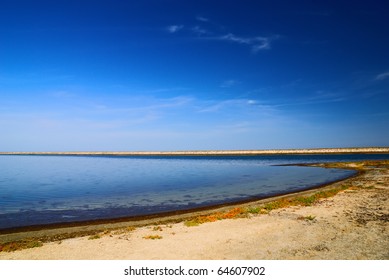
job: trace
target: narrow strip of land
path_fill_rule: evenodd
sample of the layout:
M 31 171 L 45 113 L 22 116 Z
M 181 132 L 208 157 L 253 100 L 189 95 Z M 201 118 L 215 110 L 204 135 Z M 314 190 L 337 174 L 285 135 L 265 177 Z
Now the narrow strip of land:
M 106 151 L 84 151 L 62 152 L 54 152 L 56 151 L 48 152 L 0 152 L 0 155 L 101 155 L 124 156 L 159 156 L 157 155 L 166 156 L 197 155 L 201 156 L 208 155 L 212 156 L 213 155 L 217 156 L 224 155 L 290 155 L 297 154 L 295 155 L 304 154 L 350 154 L 373 153 L 379 154 L 382 153 L 389 153 L 389 147 L 365 147 L 363 148 L 325 148 L 303 149 L 294 149 L 250 150 L 210 150 L 188 151 L 118 151 L 114 152 Z

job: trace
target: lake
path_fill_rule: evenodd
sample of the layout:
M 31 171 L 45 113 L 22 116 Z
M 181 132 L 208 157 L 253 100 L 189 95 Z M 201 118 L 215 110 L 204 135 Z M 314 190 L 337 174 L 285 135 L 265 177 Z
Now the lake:
M 277 166 L 275 165 L 336 161 L 349 161 L 371 159 L 389 159 L 388 154 L 355 154 L 353 155 L 307 155 L 257 156 L 120 156 L 74 156 L 0 155 L 0 229 L 37 225 L 129 217 L 162 213 L 257 199 L 308 189 L 353 175 L 356 172 L 349 170 L 294 166 Z

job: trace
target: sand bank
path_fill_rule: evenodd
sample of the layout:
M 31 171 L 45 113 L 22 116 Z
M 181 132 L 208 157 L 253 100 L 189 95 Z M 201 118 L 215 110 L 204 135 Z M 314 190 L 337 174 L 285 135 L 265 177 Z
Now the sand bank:
M 188 227 L 184 222 L 162 224 L 109 230 L 90 236 L 73 238 L 47 243 L 40 247 L 11 252 L 0 252 L 0 259 L 141 259 L 145 260 L 160 259 L 311 259 L 389 259 L 389 161 L 376 162 L 331 164 L 331 166 L 362 169 L 366 171 L 355 177 L 327 186 L 327 189 L 342 186 L 349 187 L 332 197 L 319 200 L 310 206 L 294 206 L 272 210 L 262 214 L 248 214 L 245 218 L 227 219 Z
M 279 149 L 257 150 L 208 150 L 186 151 L 135 151 L 131 152 L 125 151 L 115 151 L 117 152 L 101 151 L 97 152 L 93 151 L 87 151 L 83 152 L 79 151 L 67 152 L 0 152 L 0 155 L 96 155 L 119 156 L 203 156 L 207 156 L 251 155 L 300 155 L 305 154 L 309 155 L 316 154 L 360 154 L 364 153 L 385 154 L 389 154 L 389 147 L 362 147 L 360 148 L 323 148 L 301 149 Z

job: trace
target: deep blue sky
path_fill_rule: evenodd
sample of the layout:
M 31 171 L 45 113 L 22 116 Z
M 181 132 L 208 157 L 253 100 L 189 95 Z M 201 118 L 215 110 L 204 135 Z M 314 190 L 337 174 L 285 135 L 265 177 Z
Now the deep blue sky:
M 0 0 L 0 151 L 78 151 L 240 149 L 304 148 L 321 147 L 389 146 L 389 1 L 280 1 L 112 1 L 42 1 Z

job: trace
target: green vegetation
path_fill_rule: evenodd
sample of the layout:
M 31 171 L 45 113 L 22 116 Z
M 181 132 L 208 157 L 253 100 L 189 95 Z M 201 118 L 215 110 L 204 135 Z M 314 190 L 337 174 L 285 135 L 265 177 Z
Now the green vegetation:
M 153 226 L 153 231 L 163 231 L 162 227 L 160 226 L 155 226 L 154 228 Z
M 143 239 L 152 239 L 150 240 L 162 239 L 162 236 L 158 235 L 147 235 L 149 236 L 144 236 Z
M 41 241 L 35 240 L 22 240 L 24 241 L 7 242 L 9 243 L 1 244 L 0 247 L 0 252 L 2 251 L 7 252 L 11 252 L 13 251 L 25 249 L 39 247 L 43 246 L 43 244 Z
M 352 188 L 356 188 L 351 186 L 352 187 L 344 186 L 344 185 L 337 188 L 318 192 L 309 196 L 301 196 L 290 198 L 285 198 L 281 199 L 265 204 L 264 208 L 269 211 L 271 210 L 288 207 L 291 206 L 309 206 L 313 205 L 318 202 L 316 201 L 334 196 L 341 191 Z
M 307 196 L 300 196 L 288 198 L 282 198 L 265 204 L 260 206 L 251 206 L 247 208 L 235 208 L 226 212 L 217 212 L 213 214 L 208 215 L 204 215 L 198 216 L 184 222 L 185 225 L 189 227 L 194 226 L 198 226 L 201 224 L 208 222 L 213 222 L 218 220 L 229 219 L 244 217 L 248 217 L 248 214 L 254 215 L 263 214 L 268 214 L 270 211 L 282 208 L 293 206 L 309 206 L 313 205 L 322 199 L 328 198 L 334 196 L 338 193 L 347 189 L 358 189 L 354 186 L 349 186 L 343 185 L 333 189 L 321 191 Z M 303 218 L 306 220 L 312 221 L 317 217 L 313 216 L 308 216 Z
M 261 213 L 261 210 L 263 210 L 259 207 L 250 207 L 246 209 L 247 213 L 252 214 L 257 214 Z
M 303 218 L 306 220 L 311 221 L 315 220 L 316 216 L 315 216 L 310 215 Z
M 192 219 L 194 220 L 188 220 L 184 221 L 184 225 L 188 227 L 197 226 L 199 226 L 201 223 L 196 219 Z
M 190 220 L 183 222 L 187 226 L 197 226 L 204 223 L 209 222 L 214 222 L 218 220 L 228 219 L 232 219 L 240 217 L 247 217 L 247 209 L 244 209 L 239 207 L 230 210 L 226 212 L 218 212 L 208 215 L 206 215 L 198 216 Z
M 88 238 L 88 240 L 92 240 L 101 238 L 101 236 L 97 234 L 95 235 L 93 235 Z

